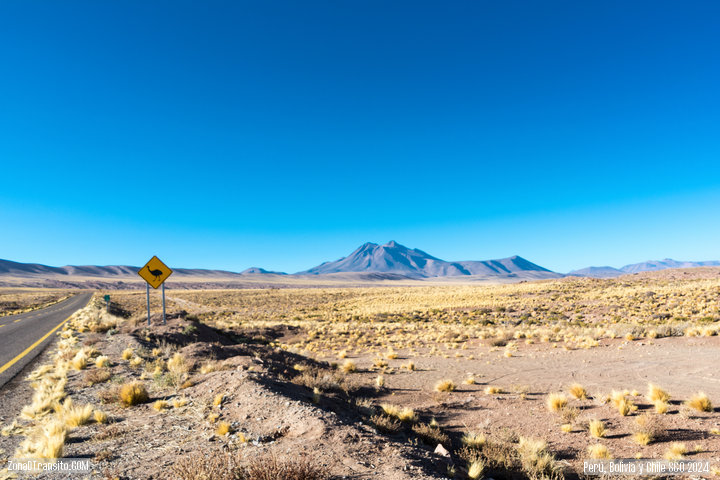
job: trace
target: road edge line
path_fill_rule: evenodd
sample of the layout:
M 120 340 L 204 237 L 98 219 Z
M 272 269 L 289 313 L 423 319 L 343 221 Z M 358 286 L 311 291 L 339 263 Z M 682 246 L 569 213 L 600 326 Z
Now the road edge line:
M 7 370 L 23 358 L 33 350 L 40 344 L 56 331 L 63 325 L 73 316 L 75 312 L 72 314 L 55 327 L 34 343 L 29 347 L 14 358 L 1 367 L 0 368 L 0 375 Z

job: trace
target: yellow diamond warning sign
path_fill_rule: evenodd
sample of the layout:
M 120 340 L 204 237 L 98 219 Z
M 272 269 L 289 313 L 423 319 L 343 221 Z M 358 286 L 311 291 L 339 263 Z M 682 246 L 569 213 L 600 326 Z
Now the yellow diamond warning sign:
M 163 284 L 163 283 L 173 272 L 170 268 L 165 265 L 157 256 L 153 256 L 146 264 L 146 265 L 139 270 L 138 274 L 151 286 L 156 289 Z

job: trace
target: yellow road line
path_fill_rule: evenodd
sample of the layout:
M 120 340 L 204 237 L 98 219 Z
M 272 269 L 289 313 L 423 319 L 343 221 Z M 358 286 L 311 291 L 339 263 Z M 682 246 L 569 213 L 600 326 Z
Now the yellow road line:
M 21 321 L 21 319 L 16 319 L 18 320 L 14 320 L 14 323 L 17 323 Z
M 59 324 L 34 343 L 29 347 L 13 359 L 1 367 L 0 368 L 0 374 L 8 369 L 24 357 L 57 330 L 70 319 L 70 316 Z

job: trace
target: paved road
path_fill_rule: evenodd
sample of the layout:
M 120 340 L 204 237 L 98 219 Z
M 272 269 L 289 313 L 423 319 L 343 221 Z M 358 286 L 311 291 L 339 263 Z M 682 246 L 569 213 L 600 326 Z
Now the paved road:
M 66 319 L 76 311 L 86 306 L 92 296 L 92 293 L 79 293 L 70 298 L 46 308 L 16 315 L 0 317 L 0 388 L 16 375 L 45 348 L 55 337 L 54 333 L 59 329 Z

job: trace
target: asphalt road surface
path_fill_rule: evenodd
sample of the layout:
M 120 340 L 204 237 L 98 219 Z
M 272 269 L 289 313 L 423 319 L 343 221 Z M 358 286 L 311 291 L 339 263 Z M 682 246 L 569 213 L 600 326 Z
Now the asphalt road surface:
M 46 308 L 16 315 L 0 317 L 0 388 L 17 374 L 52 342 L 55 337 L 55 333 L 74 312 L 86 306 L 92 296 L 92 293 L 80 293 L 63 301 Z

